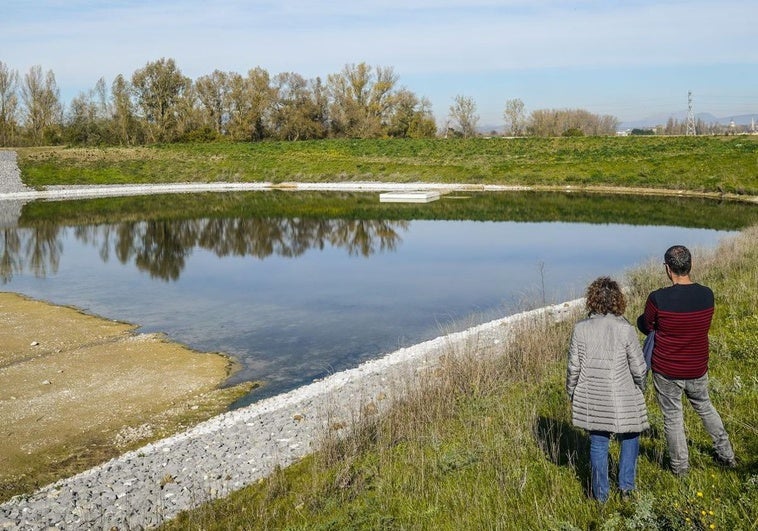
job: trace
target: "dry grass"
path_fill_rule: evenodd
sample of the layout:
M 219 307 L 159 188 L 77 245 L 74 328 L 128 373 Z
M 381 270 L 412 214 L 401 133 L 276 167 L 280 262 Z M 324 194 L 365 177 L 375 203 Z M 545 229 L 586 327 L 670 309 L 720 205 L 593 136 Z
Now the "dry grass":
M 149 147 L 117 147 L 99 148 L 69 147 L 65 148 L 57 147 L 30 147 L 17 150 L 21 161 L 32 163 L 51 162 L 60 163 L 93 164 L 91 163 L 105 164 L 128 161 L 145 161 L 171 159 L 180 159 L 182 155 L 162 152 Z

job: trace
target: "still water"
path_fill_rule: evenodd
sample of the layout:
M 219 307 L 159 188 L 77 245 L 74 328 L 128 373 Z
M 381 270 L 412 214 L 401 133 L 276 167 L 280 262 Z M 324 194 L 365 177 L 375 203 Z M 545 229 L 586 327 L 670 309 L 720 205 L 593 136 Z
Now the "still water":
M 229 381 L 258 380 L 266 384 L 237 405 L 282 392 L 405 346 L 528 308 L 579 297 L 589 281 L 600 275 L 620 276 L 626 268 L 661 255 L 670 244 L 681 243 L 691 247 L 711 247 L 733 231 L 658 225 L 577 222 L 444 219 L 345 219 L 250 216 L 143 219 L 102 222 L 20 220 L 18 227 L 3 231 L 3 289 L 60 304 L 72 305 L 94 314 L 138 324 L 141 332 L 160 332 L 199 351 L 223 351 L 237 358 L 244 368 Z

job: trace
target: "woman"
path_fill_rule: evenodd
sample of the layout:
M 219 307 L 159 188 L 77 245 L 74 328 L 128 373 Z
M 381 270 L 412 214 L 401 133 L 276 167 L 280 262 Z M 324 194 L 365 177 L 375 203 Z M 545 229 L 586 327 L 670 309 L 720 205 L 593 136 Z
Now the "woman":
M 586 296 L 586 307 L 590 315 L 575 325 L 570 344 L 566 383 L 566 388 L 572 403 L 573 424 L 588 431 L 590 436 L 590 460 L 593 497 L 604 503 L 609 498 L 608 453 L 611 434 L 615 434 L 621 445 L 618 478 L 618 483 L 623 497 L 627 497 L 635 487 L 636 466 L 639 447 L 639 433 L 649 427 L 643 393 L 647 368 L 635 329 L 622 315 L 626 306 L 626 301 L 617 283 L 608 277 L 600 277 L 589 285 Z

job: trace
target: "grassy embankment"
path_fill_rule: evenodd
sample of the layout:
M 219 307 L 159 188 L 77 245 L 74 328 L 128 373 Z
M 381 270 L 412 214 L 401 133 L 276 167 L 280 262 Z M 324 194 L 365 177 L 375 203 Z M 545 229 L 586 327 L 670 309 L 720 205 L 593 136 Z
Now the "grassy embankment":
M 299 463 L 229 497 L 183 515 L 165 526 L 169 529 L 727 529 L 755 529 L 758 524 L 758 362 L 758 301 L 754 295 L 758 280 L 758 227 L 752 227 L 712 252 L 696 252 L 695 279 L 713 287 L 717 297 L 717 311 L 712 329 L 711 396 L 725 421 L 741 464 L 737 470 L 722 470 L 713 462 L 711 441 L 690 406 L 685 408 L 692 470 L 686 479 L 678 479 L 668 472 L 661 413 L 650 385 L 646 393 L 652 428 L 642 436 L 637 496 L 628 502 L 614 495 L 604 507 L 587 498 L 588 444 L 584 433 L 572 427 L 569 406 L 564 390 L 565 354 L 573 321 L 556 324 L 542 321 L 524 330 L 492 360 L 476 350 L 450 354 L 436 377 L 379 418 L 368 416 L 356 425 L 352 435 L 341 441 L 325 436 L 322 449 Z M 629 319 L 640 313 L 647 293 L 667 282 L 657 262 L 629 273 Z
M 18 152 L 24 181 L 30 185 L 186 182 L 246 182 L 331 181 L 337 180 L 531 185 L 549 187 L 601 187 L 606 186 L 681 190 L 758 196 L 758 137 L 634 137 L 618 138 L 596 137 L 572 138 L 377 140 L 338 140 L 303 142 L 180 144 L 132 148 L 20 148 Z

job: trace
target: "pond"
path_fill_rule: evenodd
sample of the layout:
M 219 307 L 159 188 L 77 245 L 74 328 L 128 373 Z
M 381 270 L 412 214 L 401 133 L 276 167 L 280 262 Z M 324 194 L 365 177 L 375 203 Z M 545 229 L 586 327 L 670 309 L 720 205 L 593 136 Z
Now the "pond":
M 228 383 L 258 379 L 266 384 L 235 405 L 239 406 L 288 390 L 403 347 L 522 310 L 579 297 L 589 281 L 600 275 L 622 276 L 624 269 L 661 255 L 670 244 L 681 243 L 693 248 L 710 247 L 740 228 L 756 221 L 756 209 L 749 205 L 699 200 L 523 193 L 450 195 L 430 204 L 380 204 L 377 194 L 339 194 L 292 192 L 255 192 L 228 194 L 173 195 L 58 202 L 36 202 L 25 205 L 16 226 L 6 227 L 0 240 L 3 289 L 140 325 L 139 332 L 160 332 L 199 351 L 224 351 L 241 361 L 242 368 Z

